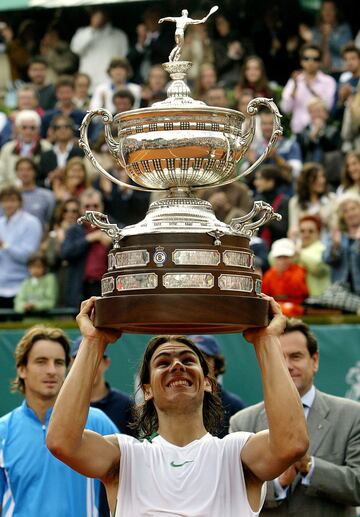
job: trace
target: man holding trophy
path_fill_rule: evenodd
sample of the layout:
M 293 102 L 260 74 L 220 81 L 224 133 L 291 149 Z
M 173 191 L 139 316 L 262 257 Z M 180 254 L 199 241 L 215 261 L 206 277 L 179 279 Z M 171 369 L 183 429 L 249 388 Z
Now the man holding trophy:
M 99 478 L 105 484 L 112 517 L 170 516 L 199 517 L 258 517 L 265 498 L 265 481 L 275 478 L 306 453 L 308 446 L 306 423 L 299 397 L 284 362 L 279 342 L 285 323 L 278 304 L 272 299 L 261 294 L 261 277 L 256 273 L 249 240 L 259 226 L 279 217 L 268 204 L 256 202 L 250 214 L 233 219 L 227 225 L 216 218 L 210 203 L 194 196 L 195 190 L 225 185 L 237 180 L 236 166 L 249 148 L 255 132 L 255 115 L 261 105 L 273 114 L 273 132 L 264 152 L 244 174 L 248 174 L 267 157 L 281 132 L 280 115 L 273 100 L 258 98 L 249 102 L 250 125 L 243 128 L 244 115 L 234 110 L 211 107 L 191 98 L 185 79 L 191 63 L 180 60 L 184 28 L 192 21 L 184 9 L 181 18 L 166 18 L 162 21 L 176 21 L 176 46 L 164 66 L 172 78 L 167 99 L 148 108 L 121 113 L 114 117 L 104 109 L 87 113 L 82 125 L 80 145 L 93 164 L 104 176 L 121 186 L 121 181 L 113 177 L 98 164 L 88 144 L 87 130 L 93 117 L 101 115 L 110 152 L 135 183 L 131 188 L 148 191 L 165 190 L 166 197 L 152 203 L 144 221 L 121 229 L 110 223 L 103 213 L 87 211 L 82 219 L 101 229 L 112 238 L 114 245 L 108 256 L 109 267 L 102 279 L 102 296 L 83 301 L 77 320 L 83 339 L 75 361 L 56 402 L 47 437 L 47 444 L 52 453 L 75 470 L 89 477 Z M 239 432 L 220 439 L 213 435 L 220 418 L 219 399 L 204 356 L 189 338 L 177 334 L 196 334 L 218 332 L 242 332 L 255 349 L 262 377 L 269 429 L 256 434 Z M 84 429 L 94 377 L 107 345 L 117 340 L 123 332 L 168 333 L 152 339 L 145 351 L 139 377 L 145 401 L 138 409 L 135 426 L 143 441 L 124 435 L 102 436 Z M 113 121 L 119 125 L 117 142 L 110 133 Z
M 139 517 L 143 515 L 169 515 L 220 517 L 253 517 L 259 515 L 265 496 L 265 481 L 275 478 L 306 453 L 308 442 L 305 418 L 298 394 L 285 365 L 279 342 L 285 323 L 279 307 L 273 299 L 269 299 L 273 318 L 267 327 L 245 331 L 245 338 L 254 345 L 263 380 L 265 404 L 270 429 L 256 434 L 237 432 L 220 439 L 209 434 L 217 420 L 219 402 L 216 393 L 211 392 L 215 381 L 208 376 L 208 367 L 203 355 L 189 339 L 181 336 L 161 336 L 153 339 L 146 349 L 140 373 L 140 380 L 145 400 L 139 420 L 144 430 L 151 432 L 143 441 L 124 435 L 101 436 L 84 428 L 87 417 L 93 380 L 108 343 L 114 342 L 119 336 L 119 331 L 95 329 L 92 321 L 95 297 L 83 302 L 77 320 L 83 339 L 75 361 L 55 404 L 47 437 L 47 445 L 53 454 L 72 468 L 86 476 L 99 478 L 105 484 L 110 509 L 114 517 Z

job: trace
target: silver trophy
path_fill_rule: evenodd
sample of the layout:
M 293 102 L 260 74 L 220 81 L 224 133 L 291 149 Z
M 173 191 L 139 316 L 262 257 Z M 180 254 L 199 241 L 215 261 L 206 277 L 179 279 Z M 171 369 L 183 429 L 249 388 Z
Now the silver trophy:
M 254 271 L 254 258 L 249 246 L 249 240 L 260 226 L 280 217 L 267 203 L 255 202 L 251 212 L 226 224 L 217 219 L 210 203 L 196 197 L 196 190 L 226 185 L 252 172 L 267 156 L 282 133 L 280 122 L 281 116 L 272 99 L 254 98 L 246 108 L 251 121 L 244 127 L 245 116 L 236 110 L 213 107 L 192 98 L 185 77 L 192 64 L 180 59 L 187 25 L 202 23 L 218 9 L 215 5 L 204 19 L 194 20 L 188 17 L 188 11 L 183 9 L 181 17 L 168 17 L 161 19 L 159 23 L 170 21 L 176 23 L 175 40 L 176 45 L 169 55 L 169 62 L 162 65 L 172 79 L 165 101 L 155 103 L 151 108 L 133 110 L 115 115 L 104 109 L 93 110 L 84 117 L 80 131 L 80 145 L 95 168 L 108 179 L 123 187 L 150 192 L 162 191 L 166 197 L 152 203 L 145 218 L 137 224 L 121 228 L 111 223 L 103 213 L 88 211 L 79 221 L 85 220 L 104 231 L 112 238 L 114 245 L 109 254 L 109 268 L 102 280 L 102 296 L 96 303 L 96 326 L 118 328 L 130 332 L 174 332 L 191 333 L 240 331 L 248 327 L 265 325 L 267 321 L 267 302 L 260 297 L 262 279 Z M 87 132 L 92 118 L 101 116 L 105 129 L 105 138 L 110 152 L 120 166 L 136 184 L 125 183 L 110 174 L 98 163 L 89 146 Z M 263 106 L 273 114 L 273 130 L 269 143 L 261 156 L 245 171 L 238 173 L 236 166 L 247 152 L 255 134 L 255 116 Z M 113 138 L 111 128 L 113 124 L 118 124 L 118 141 Z

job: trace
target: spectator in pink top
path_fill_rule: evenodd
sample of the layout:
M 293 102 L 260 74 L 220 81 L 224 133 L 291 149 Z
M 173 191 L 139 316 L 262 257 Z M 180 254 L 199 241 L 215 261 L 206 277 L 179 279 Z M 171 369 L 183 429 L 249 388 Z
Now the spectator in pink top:
M 322 56 L 321 50 L 318 46 L 311 44 L 304 44 L 300 51 L 301 70 L 293 72 L 292 76 L 288 81 L 283 91 L 280 107 L 284 112 L 292 115 L 291 122 L 291 128 L 294 134 L 300 134 L 310 123 L 310 115 L 308 109 L 309 103 L 316 98 L 320 98 L 324 103 L 329 112 L 333 106 L 336 89 L 336 82 L 331 76 L 321 72 L 320 68 Z

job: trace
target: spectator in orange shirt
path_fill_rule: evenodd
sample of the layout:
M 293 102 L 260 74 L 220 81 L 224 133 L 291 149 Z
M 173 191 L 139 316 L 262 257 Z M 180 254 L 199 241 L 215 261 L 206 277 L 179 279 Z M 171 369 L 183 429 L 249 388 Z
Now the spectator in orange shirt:
M 264 293 L 273 297 L 281 306 L 284 313 L 289 316 L 299 315 L 303 313 L 303 309 L 301 305 L 308 296 L 308 289 L 306 283 L 306 270 L 302 267 L 294 263 L 296 251 L 294 242 L 286 238 L 275 241 L 272 245 L 270 255 L 273 260 L 273 265 L 264 275 L 262 289 Z

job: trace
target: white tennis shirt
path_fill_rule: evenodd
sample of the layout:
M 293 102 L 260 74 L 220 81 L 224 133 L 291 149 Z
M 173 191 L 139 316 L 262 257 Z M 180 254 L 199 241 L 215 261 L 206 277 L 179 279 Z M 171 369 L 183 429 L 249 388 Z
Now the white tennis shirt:
M 259 510 L 255 512 L 251 510 L 247 497 L 243 469 L 239 454 L 252 433 L 237 432 L 220 439 L 209 434 L 182 447 L 173 445 L 158 435 L 150 442 L 146 440 L 141 442 L 132 437 L 121 434 L 117 435 L 121 451 L 120 476 L 115 517 L 258 517 L 265 498 L 266 484 L 263 485 Z

